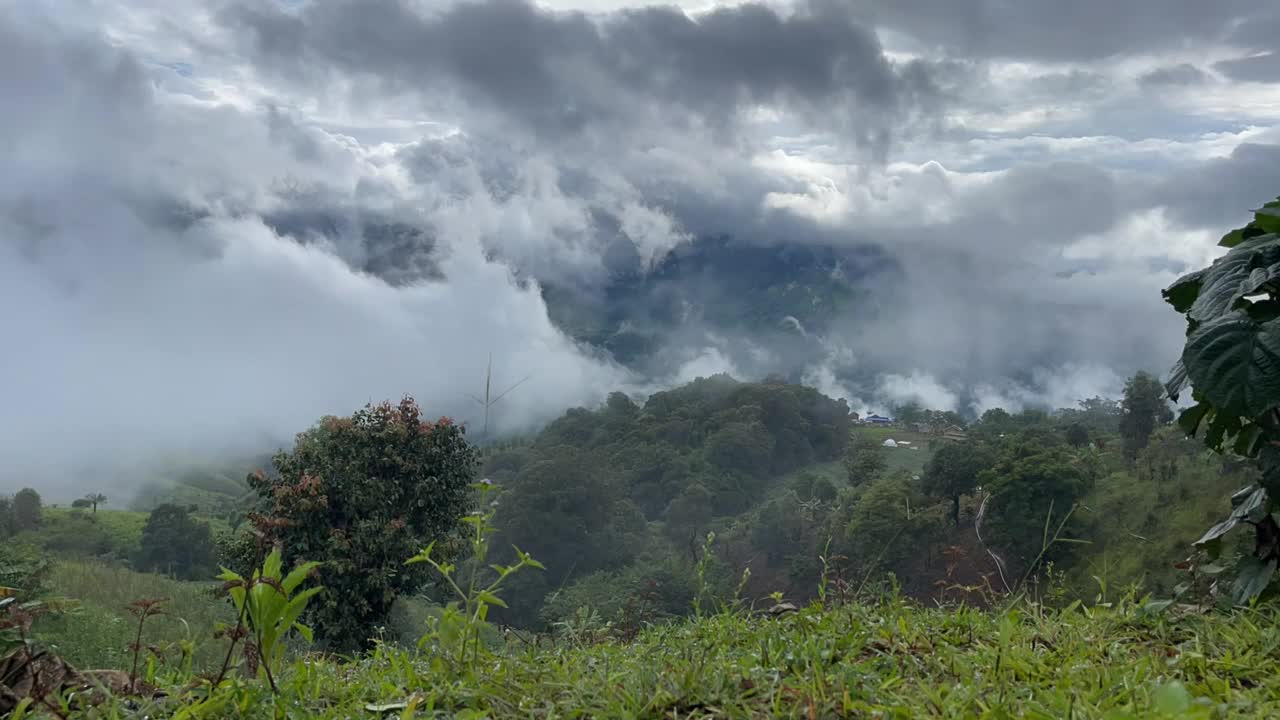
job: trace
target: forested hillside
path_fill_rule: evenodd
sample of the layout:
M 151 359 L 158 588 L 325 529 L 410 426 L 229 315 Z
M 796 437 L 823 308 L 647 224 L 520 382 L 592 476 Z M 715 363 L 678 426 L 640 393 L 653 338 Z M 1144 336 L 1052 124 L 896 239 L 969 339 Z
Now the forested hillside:
M 322 699 L 302 689 L 314 674 L 336 672 L 333 659 L 312 667 L 290 663 L 309 647 L 356 658 L 353 669 L 400 668 L 400 681 L 376 692 L 356 681 L 342 689 L 379 701 L 409 685 L 434 688 L 401 704 L 365 704 L 368 711 L 412 710 L 422 701 L 512 715 L 525 708 L 475 675 L 478 662 L 504 652 L 504 672 L 553 703 L 649 716 L 661 697 L 661 709 L 714 715 L 717 702 L 758 714 L 762 701 L 793 712 L 919 712 L 919 699 L 888 691 L 896 683 L 939 683 L 943 676 L 985 675 L 988 661 L 1021 663 L 1019 699 L 996 703 L 1007 711 L 1085 704 L 1093 711 L 1141 708 L 1177 714 L 1213 707 L 1266 715 L 1277 697 L 1259 673 L 1277 660 L 1264 650 L 1231 692 L 1205 665 L 1178 667 L 1169 681 L 1119 694 L 1097 692 L 1096 682 L 1127 682 L 1148 670 L 1152 651 L 1168 666 L 1188 650 L 1180 634 L 1193 624 L 1227 654 L 1250 655 L 1268 623 L 1280 542 L 1271 498 L 1280 441 L 1268 388 L 1275 287 L 1260 264 L 1274 259 L 1280 201 L 1224 240 L 1227 256 L 1171 285 L 1166 299 L 1189 317 L 1187 350 L 1167 386 L 1145 371 L 1128 378 L 1120 398 L 1089 397 L 1068 408 L 988 409 L 976 418 L 908 403 L 864 419 L 813 388 L 773 377 L 753 383 L 718 374 L 641 398 L 613 392 L 599 406 L 571 409 L 533 435 L 479 446 L 448 416 L 430 420 L 414 398 L 368 405 L 347 417 L 325 417 L 239 481 L 235 461 L 176 470 L 168 483 L 147 483 L 127 511 L 102 492 L 90 492 L 67 507 L 47 506 L 35 487 L 0 499 L 0 634 L 9 649 L 1 665 L 0 711 L 68 713 L 74 694 L 91 688 L 166 706 L 153 683 L 206 679 L 207 695 L 186 697 L 205 714 L 221 714 L 225 703 L 291 694 L 314 715 L 350 711 L 352 695 Z M 616 660 L 607 647 L 668 649 L 669 639 L 691 679 L 680 686 L 649 680 L 656 666 L 631 661 L 619 692 L 552 691 L 532 668 L 555 663 L 566 682 L 583 683 L 583 664 Z M 1061 638 L 1058 625 L 1106 635 L 1128 665 L 1109 675 L 1095 648 Z M 1044 644 L 1074 664 L 1070 695 L 1050 686 L 1031 650 Z M 879 667 L 880 686 L 850 695 L 846 659 Z M 984 699 L 938 692 L 930 708 L 982 706 Z M 737 667 L 735 658 L 781 666 L 771 680 Z M 423 680 L 426 668 L 466 683 L 459 692 Z M 689 653 L 715 651 L 721 667 L 707 671 Z M 1190 383 L 1194 402 L 1175 413 L 1170 400 Z M 946 664 L 910 665 L 926 646 Z M 802 671 L 803 692 L 779 680 L 791 671 Z M 79 672 L 69 662 L 130 670 Z M 639 709 L 628 687 L 654 698 Z M 711 679 L 726 671 L 740 678 L 727 686 Z M 824 685 L 835 677 L 845 690 L 833 696 Z M 992 691 L 1009 687 L 994 670 Z

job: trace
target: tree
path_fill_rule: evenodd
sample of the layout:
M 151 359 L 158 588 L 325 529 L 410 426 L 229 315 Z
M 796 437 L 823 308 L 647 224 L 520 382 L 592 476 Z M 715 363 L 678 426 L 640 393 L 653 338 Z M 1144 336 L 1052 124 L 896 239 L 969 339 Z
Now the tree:
M 1075 422 L 1066 427 L 1064 435 L 1068 444 L 1076 448 L 1082 448 L 1089 444 L 1091 439 L 1088 429 L 1081 422 Z
M 1047 522 L 1051 536 L 1089 489 L 1091 482 L 1090 472 L 1079 464 L 1063 446 L 1046 447 L 1038 442 L 1021 437 L 1005 445 L 995 463 L 978 477 L 980 482 L 991 490 L 991 500 L 988 507 L 986 527 L 990 528 L 989 537 L 996 545 L 1025 562 L 1033 560 L 1043 549 Z M 1076 522 L 1062 527 L 1068 535 L 1079 527 Z M 1059 553 L 1046 553 L 1046 560 Z
M 41 524 L 42 508 L 42 502 L 39 493 L 31 488 L 23 488 L 13 496 L 13 512 L 15 525 L 18 530 L 28 530 L 36 528 Z
M 954 524 L 958 527 L 961 496 L 970 493 L 976 487 L 979 475 L 993 464 L 994 456 L 990 449 L 983 443 L 948 443 L 937 451 L 927 464 L 922 479 L 925 492 L 931 495 L 949 498 L 952 502 L 951 517 Z
M 872 482 L 879 478 L 887 467 L 887 460 L 884 455 L 883 447 L 870 435 L 860 434 L 851 449 L 845 464 L 850 484 L 854 485 Z
M 159 571 L 187 580 L 208 579 L 216 571 L 214 539 L 209 525 L 192 517 L 188 508 L 166 502 L 158 506 L 150 512 L 142 531 L 140 546 L 135 559 L 135 567 L 144 571 Z
M 87 502 L 92 508 L 92 512 L 96 514 L 97 505 L 107 503 L 108 499 L 104 494 L 98 493 L 91 493 L 84 496 L 83 500 Z
M 1255 211 L 1252 222 L 1225 235 L 1219 244 L 1230 249 L 1209 266 L 1184 275 L 1163 291 L 1164 300 L 1187 319 L 1186 339 L 1181 358 L 1172 368 L 1166 388 L 1175 401 L 1189 386 L 1195 404 L 1181 413 L 1177 424 L 1192 437 L 1204 429 L 1203 441 L 1213 450 L 1255 458 L 1261 471 L 1261 481 L 1237 492 L 1231 499 L 1232 510 L 1226 519 L 1212 527 L 1194 544 L 1216 560 L 1222 553 L 1224 536 L 1238 526 L 1252 526 L 1255 538 L 1253 551 L 1242 555 L 1235 565 L 1235 580 L 1230 589 L 1231 600 L 1246 604 L 1273 585 L 1280 556 L 1280 527 L 1275 512 L 1280 489 L 1280 282 L 1280 198 Z
M 321 643 L 331 649 L 349 651 L 367 647 L 374 626 L 387 622 L 393 601 L 402 593 L 419 589 L 430 576 L 424 565 L 404 565 L 405 560 L 435 541 L 437 554 L 455 548 L 459 521 L 473 503 L 472 484 L 478 461 L 477 451 L 465 440 L 463 428 L 446 418 L 424 423 L 420 407 L 408 396 L 395 405 L 387 402 L 368 406 L 345 418 L 327 417 L 297 437 L 294 449 L 274 456 L 275 476 L 260 472 L 249 476 L 248 482 L 266 504 L 266 513 L 253 516 L 266 538 L 282 543 L 288 566 L 305 561 L 321 561 L 320 583 L 327 591 L 308 606 L 308 618 Z
M 1066 422 L 1082 425 L 1087 431 L 1097 434 L 1115 433 L 1119 431 L 1119 426 L 1122 415 L 1122 411 L 1119 401 L 1096 396 L 1091 398 L 1078 401 L 1079 408 L 1068 408 L 1060 410 L 1058 414 Z
M 908 538 L 912 494 L 910 484 L 906 478 L 899 476 L 871 481 L 861 499 L 850 509 L 843 529 L 844 547 L 855 566 L 865 573 L 892 567 L 914 550 L 914 543 L 902 539 L 905 534 Z
M 1174 419 L 1166 399 L 1165 390 L 1157 379 L 1144 371 L 1140 371 L 1126 382 L 1123 399 L 1121 403 L 1122 413 L 1119 430 L 1123 440 L 1126 457 L 1133 460 L 1141 449 L 1145 447 L 1157 424 L 1166 424 Z
M 12 497 L 4 496 L 0 496 L 0 539 L 8 538 L 17 532 L 18 530 L 14 513 Z

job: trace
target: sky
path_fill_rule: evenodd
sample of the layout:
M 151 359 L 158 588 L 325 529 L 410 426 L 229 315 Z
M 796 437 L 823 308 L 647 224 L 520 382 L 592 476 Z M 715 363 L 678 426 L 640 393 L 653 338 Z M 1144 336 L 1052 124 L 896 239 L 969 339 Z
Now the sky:
M 497 387 L 531 377 L 494 409 L 498 431 L 521 431 L 619 388 L 636 394 L 736 366 L 714 336 L 689 345 L 687 362 L 663 377 L 642 377 L 568 338 L 548 319 L 538 282 L 602 282 L 606 255 L 623 245 L 645 267 L 696 236 L 722 232 L 774 243 L 880 244 L 904 270 L 883 292 L 896 311 L 825 339 L 831 357 L 803 370 L 807 380 L 863 409 L 909 400 L 965 411 L 1036 404 L 1063 406 L 1095 394 L 1113 394 L 1134 369 L 1164 370 L 1182 347 L 1179 317 L 1160 302 L 1159 288 L 1215 257 L 1214 240 L 1280 191 L 1280 5 L 1252 0 L 1020 0 L 822 0 L 645 4 L 623 0 L 288 0 L 0 0 L 0 457 L 0 493 L 33 483 L 68 493 L 124 486 L 158 457 L 214 457 L 278 446 L 325 414 L 346 414 L 367 402 L 413 394 L 429 412 L 479 423 L 476 403 L 490 355 Z M 878 368 L 874 387 L 849 388 L 840 370 L 860 364 Z

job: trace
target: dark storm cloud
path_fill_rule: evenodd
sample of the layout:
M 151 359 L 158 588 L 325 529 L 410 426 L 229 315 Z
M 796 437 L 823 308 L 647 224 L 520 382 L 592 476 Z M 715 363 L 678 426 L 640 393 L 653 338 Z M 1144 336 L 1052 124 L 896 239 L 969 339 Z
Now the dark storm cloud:
M 958 56 L 1049 60 L 1054 61 L 1094 60 L 1120 55 L 1184 48 L 1187 44 L 1220 40 L 1256 19 L 1270 17 L 1274 12 L 1259 0 L 1126 0 L 1119 2 L 1112 0 L 931 0 L 855 0 L 857 11 L 872 22 L 906 33 L 927 47 L 936 47 Z
M 1280 52 L 1273 52 L 1266 53 L 1218 62 L 1214 65 L 1214 69 L 1222 73 L 1233 80 L 1245 82 L 1280 83 Z
M 1155 69 L 1140 76 L 1139 81 L 1142 85 L 1150 87 L 1177 86 L 1187 86 L 1196 85 L 1206 82 L 1210 79 L 1208 74 L 1194 65 L 1187 63 Z
M 288 75 L 322 83 L 331 70 L 357 75 L 396 93 L 458 94 L 464 103 L 483 106 L 513 117 L 547 137 L 646 122 L 723 126 L 743 110 L 759 105 L 777 105 L 876 142 L 887 131 L 890 119 L 927 101 L 934 94 L 927 65 L 918 63 L 895 66 L 885 56 L 875 34 L 833 3 L 814 3 L 788 15 L 754 2 L 691 16 L 671 6 L 626 10 L 595 18 L 579 13 L 544 10 L 524 0 L 487 0 L 458 3 L 433 13 L 419 12 L 403 0 L 344 1 L 314 4 L 294 14 L 262 3 L 233 5 L 221 15 L 227 26 L 246 33 L 262 63 Z

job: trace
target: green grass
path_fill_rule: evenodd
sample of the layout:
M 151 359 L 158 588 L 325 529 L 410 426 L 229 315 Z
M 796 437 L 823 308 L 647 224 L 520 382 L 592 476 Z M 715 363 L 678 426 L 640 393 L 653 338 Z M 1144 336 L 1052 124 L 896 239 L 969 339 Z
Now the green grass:
M 138 549 L 148 513 L 135 511 L 100 508 L 95 513 L 88 509 L 44 508 L 39 528 L 21 532 L 15 537 L 19 543 L 28 543 L 61 557 L 81 559 L 90 558 L 124 561 L 132 557 Z M 210 525 L 215 534 L 231 530 L 229 526 L 222 518 L 199 517 Z
M 263 682 L 231 680 L 197 708 L 209 691 L 173 689 L 169 698 L 143 703 L 130 714 L 122 703 L 100 708 L 98 717 L 168 715 L 185 703 L 196 717 L 374 717 L 386 710 L 395 717 L 522 718 L 835 718 L 1115 718 L 1276 717 L 1280 712 L 1280 632 L 1274 614 L 1253 612 L 1174 619 L 1146 614 L 1135 604 L 1048 612 L 1029 605 L 995 613 L 968 609 L 922 609 L 898 601 L 824 609 L 813 607 L 778 619 L 729 613 L 647 630 L 632 642 L 512 644 L 465 664 L 385 646 L 352 663 L 313 657 L 278 674 L 282 694 L 273 698 Z M 411 702 L 414 708 L 370 711 L 368 706 Z
M 875 439 L 878 444 L 889 439 L 910 442 L 912 447 L 918 447 L 920 450 L 910 450 L 905 447 L 891 448 L 884 448 L 882 452 L 887 464 L 886 475 L 904 473 L 915 475 L 922 473 L 925 466 L 934 453 L 930 435 L 892 427 L 859 426 L 852 432 Z
M 83 668 L 128 668 L 132 656 L 127 647 L 134 639 L 136 621 L 126 608 L 130 602 L 145 598 L 169 598 L 162 616 L 148 620 L 146 638 L 147 643 L 166 646 L 188 639 L 196 640 L 195 669 L 199 671 L 216 670 L 226 647 L 211 638 L 218 622 L 234 623 L 235 618 L 230 605 L 213 593 L 219 587 L 216 582 L 181 582 L 161 575 L 137 572 L 99 564 L 65 561 L 57 564 L 49 580 L 51 594 L 76 601 L 78 608 L 69 614 L 42 619 L 36 627 L 39 637 L 75 666 Z

